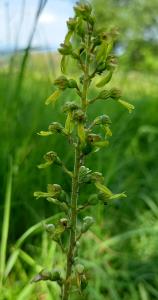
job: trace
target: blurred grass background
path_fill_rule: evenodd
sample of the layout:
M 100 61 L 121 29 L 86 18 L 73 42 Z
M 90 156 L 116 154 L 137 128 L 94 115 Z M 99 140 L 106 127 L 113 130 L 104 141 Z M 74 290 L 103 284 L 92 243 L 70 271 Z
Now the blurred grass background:
M 158 3 L 154 0 L 150 2 L 146 1 L 124 0 L 114 1 L 92 0 L 99 21 L 98 26 L 108 27 L 115 26 L 120 28 L 120 35 L 116 50 L 119 54 L 119 67 L 115 73 L 109 86 L 121 88 L 123 93 L 123 98 L 135 105 L 135 111 L 130 115 L 123 109 L 113 103 L 96 103 L 90 113 L 92 118 L 103 113 L 109 114 L 112 120 L 112 128 L 113 134 L 109 148 L 87 159 L 88 166 L 105 174 L 107 185 L 115 191 L 127 191 L 128 198 L 124 200 L 118 200 L 104 207 L 100 206 L 90 212 L 96 218 L 96 224 L 82 241 L 80 255 L 87 267 L 90 280 L 87 290 L 83 296 L 72 295 L 72 299 L 111 300 L 147 300 L 158 299 L 158 276 L 157 272 L 158 260 L 158 189 L 157 185 L 158 171 L 157 155 L 158 151 L 158 124 L 157 52 L 157 32 L 155 28 L 157 24 Z M 60 74 L 59 65 L 60 58 L 57 53 L 47 52 L 31 52 L 31 43 L 25 50 L 0 57 L 0 139 L 1 143 L 0 152 L 0 199 L 1 257 L 1 276 L 2 278 L 0 299 L 5 300 L 59 299 L 58 289 L 55 284 L 40 283 L 35 286 L 29 283 L 33 274 L 45 266 L 54 265 L 62 268 L 61 255 L 56 245 L 45 236 L 41 221 L 47 218 L 52 218 L 58 211 L 43 200 L 34 200 L 33 195 L 34 190 L 44 190 L 47 183 L 61 183 L 66 190 L 70 192 L 70 182 L 58 168 L 48 169 L 39 172 L 36 166 L 41 162 L 43 154 L 51 150 L 58 152 L 60 157 L 65 159 L 67 166 L 71 169 L 73 154 L 65 140 L 60 137 L 54 138 L 40 138 L 36 133 L 47 128 L 52 121 L 64 122 L 59 102 L 54 109 L 44 106 L 44 101 L 52 93 L 54 77 Z M 64 92 L 60 103 L 71 99 L 74 95 Z M 96 93 L 94 87 L 92 93 Z

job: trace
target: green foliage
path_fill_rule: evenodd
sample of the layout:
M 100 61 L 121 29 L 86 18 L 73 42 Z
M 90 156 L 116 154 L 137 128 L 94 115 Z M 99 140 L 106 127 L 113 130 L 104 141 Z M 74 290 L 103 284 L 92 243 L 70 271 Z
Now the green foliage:
M 156 0 L 149 1 L 147 0 L 127 0 L 129 1 L 121 0 L 113 0 L 109 1 L 101 0 L 92 0 L 95 9 L 95 13 L 98 27 L 108 28 L 115 27 L 118 32 L 118 29 L 120 33 L 119 44 L 116 40 L 115 45 L 115 49 L 119 49 L 123 54 L 121 58 L 121 65 L 125 67 L 123 68 L 130 69 L 151 71 L 155 72 L 157 69 L 157 65 L 156 54 L 158 50 L 157 41 L 157 29 L 158 23 L 157 16 L 158 4 Z
M 90 123 L 88 115 L 89 106 L 98 100 L 108 101 L 113 100 L 121 104 L 131 112 L 134 106 L 129 103 L 122 100 L 120 90 L 115 88 L 99 91 L 93 99 L 89 99 L 88 95 L 96 78 L 100 77 L 96 87 L 101 88 L 107 84 L 111 79 L 116 66 L 116 58 L 112 51 L 114 42 L 116 35 L 115 31 L 106 32 L 102 30 L 97 30 L 95 26 L 95 19 L 93 14 L 91 5 L 89 3 L 83 4 L 77 2 L 74 8 L 75 13 L 75 17 L 67 22 L 68 30 L 64 43 L 61 44 L 59 51 L 62 56 L 61 63 L 61 69 L 63 72 L 63 61 L 65 57 L 69 57 L 77 62 L 78 68 L 80 75 L 80 82 L 62 75 L 53 82 L 57 90 L 46 100 L 46 104 L 55 103 L 63 92 L 68 89 L 73 89 L 79 98 L 79 102 L 74 102 L 70 101 L 65 103 L 62 110 L 66 115 L 65 126 L 57 122 L 53 122 L 48 128 L 49 131 L 41 131 L 38 135 L 47 136 L 54 134 L 64 134 L 69 143 L 71 148 L 75 154 L 73 172 L 68 170 L 55 152 L 49 151 L 44 157 L 46 162 L 37 166 L 41 169 L 46 168 L 54 163 L 63 168 L 72 180 L 71 191 L 71 196 L 66 194 L 66 192 L 59 184 L 47 184 L 47 192 L 38 191 L 33 193 L 37 199 L 45 198 L 53 204 L 57 204 L 60 209 L 65 212 L 65 217 L 61 219 L 55 224 L 50 224 L 45 228 L 49 235 L 60 247 L 64 255 L 66 255 L 66 261 L 62 277 L 58 271 L 43 269 L 34 277 L 32 282 L 37 282 L 42 280 L 56 281 L 61 288 L 61 296 L 62 300 L 68 300 L 74 287 L 81 294 L 87 285 L 88 281 L 86 270 L 79 262 L 76 266 L 75 262 L 79 260 L 78 253 L 78 243 L 81 238 L 90 228 L 94 223 L 94 218 L 91 216 L 84 217 L 80 226 L 78 222 L 78 215 L 81 208 L 90 207 L 94 205 L 91 201 L 84 202 L 80 208 L 80 201 L 81 185 L 90 184 L 96 189 L 96 196 L 95 200 L 98 198 L 98 203 L 95 201 L 95 206 L 100 203 L 104 204 L 108 201 L 126 197 L 125 193 L 114 194 L 104 183 L 104 178 L 102 173 L 92 171 L 84 165 L 86 157 L 93 153 L 98 151 L 109 144 L 108 138 L 112 133 L 109 126 L 111 123 L 109 116 L 105 115 L 98 116 Z M 95 124 L 104 129 L 104 135 L 95 132 Z M 64 66 L 64 73 L 67 71 Z
M 157 158 L 158 146 L 157 131 L 158 125 L 157 76 L 152 73 L 153 67 L 157 70 L 157 62 L 148 49 L 152 44 L 146 43 L 144 50 L 147 67 L 147 73 L 137 72 L 120 72 L 122 62 L 118 71 L 114 72 L 112 82 L 113 86 L 121 87 L 125 99 L 134 103 L 136 110 L 131 115 L 125 114 L 122 106 L 117 104 L 117 110 L 113 101 L 97 101 L 89 107 L 90 126 L 97 115 L 110 115 L 113 124 L 108 124 L 113 133 L 108 147 L 102 150 L 99 154 L 87 155 L 86 164 L 90 170 L 100 170 L 105 175 L 105 183 L 113 191 L 128 191 L 128 198 L 120 200 L 109 201 L 105 207 L 98 199 L 95 188 L 93 191 L 91 184 L 82 185 L 80 199 L 78 223 L 83 222 L 83 218 L 88 214 L 95 218 L 95 224 L 85 233 L 78 246 L 80 259 L 76 264 L 84 265 L 88 278 L 88 284 L 82 296 L 76 292 L 71 295 L 72 299 L 97 300 L 121 299 L 125 300 L 130 299 L 137 300 L 143 299 L 144 295 L 150 299 L 158 299 L 157 256 L 158 241 L 157 228 L 158 205 L 157 198 L 157 181 L 158 173 Z M 1 58 L 0 83 L 0 111 L 1 140 L 0 155 L 0 180 L 1 186 L 0 223 L 2 224 L 4 208 L 5 191 L 7 183 L 8 160 L 10 153 L 13 158 L 13 184 L 9 233 L 7 245 L 5 276 L 1 290 L 0 299 L 4 300 L 31 300 L 35 298 L 59 299 L 59 287 L 53 282 L 41 281 L 36 285 L 29 283 L 35 274 L 46 267 L 50 270 L 52 266 L 61 271 L 65 262 L 58 245 L 52 240 L 46 230 L 45 218 L 57 212 L 59 207 L 41 199 L 33 201 L 32 192 L 37 189 L 45 191 L 45 187 L 47 183 L 55 182 L 61 185 L 66 192 L 70 194 L 70 181 L 68 176 L 60 172 L 60 168 L 55 164 L 51 167 L 39 171 L 36 166 L 44 162 L 42 154 L 54 149 L 71 171 L 72 167 L 72 154 L 64 137 L 64 133 L 42 139 L 36 135 L 35 127 L 39 133 L 42 128 L 48 128 L 48 124 L 55 120 L 65 125 L 65 117 L 61 112 L 60 107 L 62 99 L 68 100 L 72 99 L 78 103 L 78 96 L 69 89 L 63 91 L 53 110 L 48 106 L 43 110 L 43 100 L 52 93 L 51 87 L 55 76 L 59 77 L 59 69 L 57 65 L 59 58 L 57 54 L 43 53 L 30 53 L 24 75 L 22 79 L 23 83 L 20 93 L 21 98 L 13 96 L 14 85 L 20 70 L 21 55 L 17 54 L 15 58 L 15 65 L 12 74 L 10 74 L 9 62 L 10 57 Z M 123 13 L 117 8 L 107 15 L 114 25 L 114 19 L 110 16 L 116 12 L 117 16 L 123 17 Z M 56 215 L 56 219 L 50 218 L 47 223 L 56 225 L 64 215 Z M 98 77 L 89 95 L 90 100 L 97 95 L 95 85 L 99 79 Z M 125 68 L 132 69 L 134 60 L 130 66 L 127 53 Z M 127 27 L 121 27 L 119 40 L 127 37 L 122 34 L 124 29 L 129 28 L 127 23 Z M 132 22 L 137 22 L 141 19 L 135 14 Z M 98 123 L 95 128 L 96 133 L 100 132 Z M 133 48 L 138 44 L 137 40 L 133 40 Z M 146 69 L 146 64 L 141 66 L 141 70 Z M 105 136 L 104 128 L 101 127 L 102 132 Z M 116 25 L 120 24 L 116 17 Z M 111 80 L 108 84 L 112 89 Z M 155 3 L 151 1 L 150 8 Z M 90 201 L 93 207 L 88 206 Z M 148 15 L 152 10 L 147 10 Z M 128 23 L 130 16 L 128 12 Z M 138 10 L 140 6 L 135 6 Z M 104 18 L 104 22 L 108 19 Z

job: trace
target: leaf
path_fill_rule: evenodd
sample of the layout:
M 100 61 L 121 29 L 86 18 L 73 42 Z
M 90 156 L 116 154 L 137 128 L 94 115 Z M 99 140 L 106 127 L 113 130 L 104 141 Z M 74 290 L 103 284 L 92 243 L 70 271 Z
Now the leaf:
M 102 87 L 110 81 L 112 76 L 112 71 L 109 71 L 107 75 L 106 73 L 106 77 L 105 75 L 96 85 L 98 88 Z
M 51 103 L 54 104 L 59 96 L 60 96 L 61 92 L 60 90 L 56 90 L 50 97 L 49 96 L 45 102 L 46 106 L 47 105 Z
M 46 162 L 37 166 L 39 167 L 37 168 L 41 169 L 49 167 L 53 162 L 54 161 L 48 161 L 50 162 Z
M 37 133 L 38 135 L 43 136 L 48 136 L 54 134 L 50 131 L 39 131 L 41 132 Z
M 128 102 L 122 100 L 118 100 L 118 102 L 122 105 L 127 109 L 128 109 L 129 113 L 133 113 L 131 112 L 135 109 L 134 105 L 133 105 Z
M 80 123 L 79 121 L 77 129 L 79 138 L 82 144 L 84 144 L 85 143 L 86 135 L 84 127 L 84 125 L 81 121 Z

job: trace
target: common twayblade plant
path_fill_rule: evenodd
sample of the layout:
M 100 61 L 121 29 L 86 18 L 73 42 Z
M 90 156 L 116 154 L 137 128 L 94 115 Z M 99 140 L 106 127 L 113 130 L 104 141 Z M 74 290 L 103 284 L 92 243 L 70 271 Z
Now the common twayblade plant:
M 87 114 L 89 107 L 95 104 L 96 101 L 104 101 L 105 105 L 109 101 L 113 101 L 115 105 L 121 104 L 131 112 L 135 107 L 122 99 L 120 90 L 115 88 L 109 89 L 104 89 L 111 79 L 117 64 L 117 60 L 113 52 L 113 47 L 117 34 L 116 30 L 107 31 L 96 29 L 95 18 L 93 14 L 91 5 L 89 3 L 83 4 L 77 2 L 74 8 L 75 16 L 67 21 L 68 30 L 64 42 L 60 45 L 59 52 L 62 56 L 61 61 L 61 70 L 64 75 L 57 78 L 54 83 L 56 89 L 53 93 L 46 101 L 46 105 L 50 104 L 54 104 L 66 89 L 72 89 L 77 93 L 76 101 L 65 102 L 62 108 L 63 112 L 66 116 L 65 125 L 55 121 L 49 125 L 48 130 L 39 132 L 39 135 L 50 138 L 54 135 L 59 134 L 69 142 L 70 149 L 74 151 L 74 170 L 69 170 L 57 154 L 53 150 L 44 155 L 44 162 L 38 166 L 40 169 L 49 167 L 54 164 L 59 166 L 64 173 L 68 176 L 72 182 L 71 189 L 71 195 L 68 196 L 61 186 L 55 183 L 48 184 L 46 192 L 38 191 L 34 193 L 35 198 L 39 198 L 43 197 L 50 202 L 58 207 L 66 215 L 55 224 L 48 224 L 44 226 L 50 236 L 60 247 L 65 257 L 65 269 L 63 273 L 55 269 L 44 269 L 33 278 L 33 282 L 44 280 L 56 281 L 61 288 L 61 296 L 62 300 L 69 300 L 71 291 L 75 287 L 78 292 L 82 293 L 88 283 L 85 267 L 80 261 L 78 254 L 78 250 L 80 246 L 80 239 L 84 238 L 84 233 L 86 233 L 94 223 L 94 216 L 88 215 L 78 222 L 78 215 L 82 209 L 87 209 L 100 203 L 104 204 L 111 200 L 126 197 L 125 192 L 114 193 L 105 185 L 103 174 L 90 169 L 86 165 L 86 157 L 102 149 L 108 147 L 109 139 L 112 134 L 110 127 L 111 123 L 110 117 L 104 114 L 95 117 L 93 121 L 89 120 Z M 68 77 L 66 68 L 68 57 L 76 62 L 80 75 L 78 80 Z M 80 190 L 88 184 L 95 185 L 96 193 L 88 196 L 90 197 L 84 203 L 80 201 Z M 93 98 L 89 97 L 89 92 L 96 84 L 96 93 Z M 66 240 L 61 237 L 66 236 Z M 99 128 L 100 134 L 97 133 Z

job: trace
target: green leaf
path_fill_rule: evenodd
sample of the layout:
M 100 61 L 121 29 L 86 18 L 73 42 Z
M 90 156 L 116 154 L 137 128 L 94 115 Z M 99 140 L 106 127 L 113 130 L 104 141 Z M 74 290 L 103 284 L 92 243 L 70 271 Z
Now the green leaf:
M 37 133 L 38 135 L 43 136 L 48 136 L 54 134 L 50 131 L 39 131 L 41 132 Z
M 53 104 L 58 100 L 56 99 L 60 96 L 61 92 L 60 90 L 56 90 L 50 97 L 48 97 L 45 103 L 47 105 L 51 103 Z
M 134 105 L 131 104 L 127 102 L 122 100 L 118 100 L 118 102 L 122 105 L 127 109 L 128 109 L 129 113 L 130 113 L 135 109 Z
M 102 87 L 110 81 L 112 76 L 112 71 L 110 71 L 95 85 L 99 88 Z

